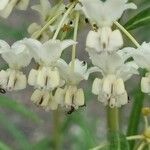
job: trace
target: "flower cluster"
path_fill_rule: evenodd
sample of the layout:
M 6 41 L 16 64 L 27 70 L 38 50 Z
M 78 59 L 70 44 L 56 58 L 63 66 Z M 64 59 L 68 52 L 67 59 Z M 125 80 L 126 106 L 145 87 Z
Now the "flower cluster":
M 8 91 L 17 90 L 21 90 L 26 88 L 27 83 L 35 89 L 31 97 L 32 102 L 39 106 L 43 107 L 46 110 L 55 110 L 60 106 L 68 110 L 69 113 L 85 105 L 85 101 L 84 90 L 78 86 L 82 80 L 88 80 L 89 75 L 94 72 L 98 73 L 99 77 L 93 80 L 92 93 L 98 96 L 98 100 L 106 106 L 112 107 L 120 107 L 128 103 L 128 95 L 125 86 L 125 81 L 131 78 L 133 74 L 138 74 L 138 68 L 145 68 L 149 71 L 142 79 L 141 83 L 142 91 L 146 93 L 150 94 L 150 45 L 149 43 L 144 43 L 136 49 L 131 47 L 123 48 L 124 43 L 122 33 L 117 29 L 112 28 L 112 25 L 120 19 L 124 11 L 128 9 L 136 9 L 136 5 L 125 0 L 108 0 L 104 1 L 98 0 L 75 0 L 66 5 L 62 1 L 53 7 L 51 5 L 48 0 L 40 0 L 40 4 L 31 7 L 38 12 L 41 19 L 41 24 L 33 23 L 29 26 L 28 31 L 32 38 L 26 38 L 13 44 L 11 47 L 4 41 L 0 39 L 0 51 L 2 58 L 9 64 L 9 69 L 0 71 L 0 88 Z M 79 28 L 80 22 L 82 22 L 83 17 L 92 27 L 87 36 L 86 41 L 86 50 L 93 65 L 94 66 L 88 69 L 87 63 L 76 58 L 76 45 L 77 35 Z M 0 0 L 0 15 L 4 17 L 8 16 L 14 7 L 16 7 L 22 10 L 25 10 L 30 0 Z M 69 64 L 64 61 L 61 57 L 62 52 L 71 45 L 72 47 L 72 58 Z M 30 64 L 32 57 L 39 67 L 31 70 L 27 78 L 25 74 L 22 72 L 22 68 L 27 66 Z M 62 31 L 66 30 L 71 27 L 74 30 L 73 39 L 64 40 L 65 37 Z M 128 59 L 132 57 L 134 59 Z

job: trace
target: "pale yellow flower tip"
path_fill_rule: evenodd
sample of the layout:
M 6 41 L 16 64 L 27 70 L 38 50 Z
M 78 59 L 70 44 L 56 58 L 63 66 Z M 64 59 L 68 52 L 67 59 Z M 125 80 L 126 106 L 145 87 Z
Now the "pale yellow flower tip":
M 150 114 L 150 107 L 144 107 L 142 110 L 142 114 L 145 116 L 149 116 Z

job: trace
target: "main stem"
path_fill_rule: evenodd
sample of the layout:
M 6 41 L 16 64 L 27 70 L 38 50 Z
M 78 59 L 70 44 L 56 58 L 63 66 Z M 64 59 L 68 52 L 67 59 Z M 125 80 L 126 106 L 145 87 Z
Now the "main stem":
M 108 128 L 108 132 L 118 132 L 119 130 L 119 112 L 118 108 L 112 108 L 108 107 L 107 110 L 107 116 Z
M 54 125 L 53 130 L 53 141 L 52 139 L 53 143 L 53 149 L 56 150 L 60 150 L 61 144 L 61 134 L 60 132 L 61 128 L 60 130 L 61 126 L 60 128 L 61 123 L 61 119 L 60 112 L 57 108 L 57 110 L 53 112 L 53 127 Z

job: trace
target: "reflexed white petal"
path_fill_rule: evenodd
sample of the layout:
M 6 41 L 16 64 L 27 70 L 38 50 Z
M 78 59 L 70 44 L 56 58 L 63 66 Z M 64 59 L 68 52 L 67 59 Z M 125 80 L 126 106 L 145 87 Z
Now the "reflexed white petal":
M 31 100 L 32 102 L 37 104 L 38 102 L 39 104 L 39 100 L 40 101 L 42 97 L 43 91 L 39 90 L 35 90 L 32 95 L 31 98 Z
M 103 2 L 99 0 L 92 0 L 92 3 L 91 0 L 80 0 L 80 1 L 82 4 L 82 10 L 88 19 L 89 18 L 92 22 L 96 22 L 99 26 L 108 26 L 112 25 L 112 23 L 120 18 L 125 10 L 128 9 L 136 9 L 136 6 L 132 3 L 127 3 L 127 1 L 125 0 L 108 0 L 104 2 Z
M 128 62 L 123 65 L 117 70 L 116 75 L 117 77 L 121 77 L 124 81 L 126 81 L 132 77 L 132 75 L 134 75 L 139 74 L 138 70 L 138 66 L 136 65 L 134 61 L 130 61 L 132 62 Z
M 22 39 L 21 41 L 18 41 L 14 43 L 11 47 L 5 42 L 4 41 L 0 41 L 0 47 L 1 45 L 0 52 L 1 54 L 3 59 L 8 63 L 10 68 L 17 69 L 21 69 L 19 68 L 26 67 L 28 64 L 29 66 L 29 64 L 31 60 L 31 55 L 30 55 L 28 50 L 26 46 L 22 43 Z
M 56 92 L 55 93 L 55 101 L 59 104 L 63 106 L 64 104 L 65 94 L 66 90 L 65 89 L 57 88 Z
M 75 95 L 74 101 L 73 102 L 75 106 L 83 106 L 85 104 L 85 100 L 84 93 L 83 89 L 78 89 Z
M 61 50 L 63 50 L 69 47 L 69 46 L 77 44 L 78 43 L 72 40 L 65 40 L 61 42 Z
M 125 91 L 124 83 L 122 79 L 118 79 L 114 82 L 113 86 L 114 84 L 113 88 L 114 92 L 116 95 L 120 95 L 124 93 Z
M 50 40 L 42 44 L 37 40 L 31 39 L 25 39 L 24 42 L 29 48 L 33 56 L 38 63 L 42 65 L 52 65 L 52 63 L 54 63 L 58 60 L 61 55 L 61 54 L 64 49 L 65 48 L 69 46 L 74 44 L 75 43 L 71 40 L 59 41 L 61 40 Z
M 123 46 L 123 38 L 121 32 L 119 30 L 115 30 L 110 34 L 109 41 L 108 50 L 117 50 L 121 47 Z
M 145 43 L 145 42 L 138 48 L 136 53 L 134 53 L 133 57 L 137 65 L 142 68 L 146 68 L 146 69 L 150 70 L 150 58 L 149 60 L 150 56 L 150 43 Z
M 77 87 L 75 86 L 69 86 L 66 92 L 65 97 L 65 105 L 68 106 L 72 106 L 72 105 L 74 102 L 74 98 L 75 94 L 77 91 Z
M 128 97 L 127 92 L 122 93 L 124 94 L 118 95 L 118 97 L 116 97 L 116 106 L 118 107 L 122 107 L 120 106 L 124 105 L 128 103 Z
M 49 92 L 45 92 L 43 96 L 43 100 L 41 104 L 40 105 L 40 106 L 45 107 L 47 107 L 50 101 L 50 96 Z
M 15 83 L 14 90 L 21 90 L 26 88 L 27 82 L 26 76 L 22 73 L 21 72 L 16 75 Z
M 0 10 L 2 10 L 6 7 L 10 0 L 1 0 L 0 3 Z
M 141 89 L 143 93 L 150 93 L 150 78 L 148 77 L 143 77 L 141 81 Z
M 37 78 L 37 86 L 42 89 L 46 88 L 45 87 L 46 80 L 47 74 L 46 68 L 44 67 L 40 70 L 39 70 Z
M 112 91 L 112 87 L 113 81 L 112 82 L 111 78 L 104 78 L 102 87 L 102 91 L 108 95 L 108 98 L 110 96 Z
M 100 42 L 100 38 L 99 33 L 94 31 L 90 31 L 87 36 L 86 43 L 86 47 L 88 52 L 89 50 L 89 49 L 94 51 L 99 52 L 101 51 Z
M 28 79 L 28 84 L 33 86 L 37 85 L 36 84 L 38 73 L 38 71 L 34 69 L 32 69 L 29 74 Z
M 53 70 L 51 71 L 50 69 L 48 73 L 48 74 L 47 78 L 48 76 L 47 83 L 47 88 L 49 89 L 53 89 L 57 87 L 58 86 L 59 86 L 60 81 L 60 77 L 59 73 L 57 69 Z
M 81 61 L 77 59 L 74 60 L 74 71 L 71 69 L 72 65 L 73 62 L 70 62 L 69 65 L 63 60 L 61 60 L 61 59 L 57 61 L 57 66 L 60 72 L 61 77 L 67 82 L 71 82 L 73 84 L 77 84 L 81 81 L 85 79 L 86 80 L 88 78 L 89 74 L 90 73 L 94 71 L 95 73 L 95 69 L 97 71 L 94 67 L 93 71 L 92 69 L 88 71 L 87 68 L 87 63 L 83 61 Z
M 92 93 L 96 95 L 100 95 L 99 94 L 102 89 L 102 81 L 103 80 L 96 78 L 93 83 L 92 88 Z

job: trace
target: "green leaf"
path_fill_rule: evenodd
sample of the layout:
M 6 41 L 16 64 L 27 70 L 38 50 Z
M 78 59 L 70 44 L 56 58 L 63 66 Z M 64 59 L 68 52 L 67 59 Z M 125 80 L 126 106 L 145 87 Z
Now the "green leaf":
M 127 30 L 132 30 L 142 26 L 150 24 L 150 7 L 149 7 L 145 9 L 132 18 L 124 25 Z
M 131 113 L 129 120 L 128 130 L 127 132 L 127 136 L 137 135 L 136 134 L 138 133 L 138 129 L 140 120 L 141 112 L 143 106 L 144 100 L 144 94 L 142 93 L 140 88 L 139 88 L 135 90 L 134 93 L 134 98 L 133 105 Z M 133 141 L 128 142 L 130 143 L 130 149 L 133 149 L 135 142 Z
M 1 141 L 0 142 L 0 150 L 11 150 L 11 148 L 9 148 L 9 146 Z
M 109 148 L 107 149 L 112 150 L 129 150 L 129 146 L 128 141 L 127 141 L 125 136 L 122 134 L 115 132 L 111 132 L 108 136 L 108 141 L 109 139 L 108 143 L 109 141 L 109 147 L 108 145 Z
M 38 116 L 34 113 L 31 111 L 26 107 L 22 104 L 14 100 L 12 100 L 12 99 L 5 96 L 0 96 L 0 107 L 10 109 L 22 115 L 27 118 L 33 120 L 31 121 L 39 122 L 40 120 Z
M 45 138 L 44 138 L 40 140 L 36 143 L 33 145 L 32 149 L 35 150 L 52 150 L 52 142 L 49 137 Z
M 21 131 L 17 128 L 15 128 L 17 127 L 13 124 L 9 122 L 11 121 L 7 120 L 7 116 L 6 116 L 2 113 L 0 113 L 0 123 L 2 127 L 3 125 L 3 128 L 11 134 L 15 141 L 16 139 L 17 143 L 21 149 L 22 150 L 30 150 L 30 145 L 27 139 L 22 131 Z
M 9 38 L 17 40 L 19 40 L 23 38 L 27 35 L 27 33 L 25 29 L 27 28 L 23 26 L 24 27 L 20 29 L 14 28 L 1 22 L 0 23 L 0 37 L 3 38 Z

